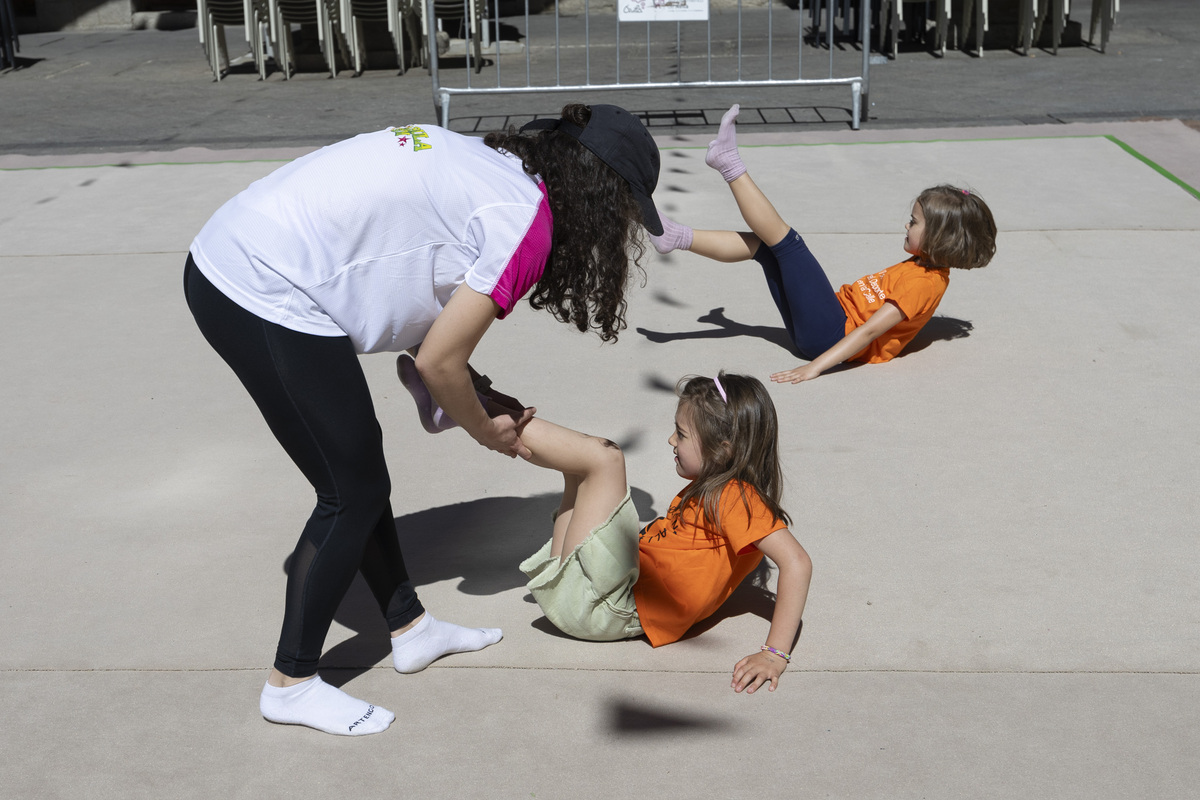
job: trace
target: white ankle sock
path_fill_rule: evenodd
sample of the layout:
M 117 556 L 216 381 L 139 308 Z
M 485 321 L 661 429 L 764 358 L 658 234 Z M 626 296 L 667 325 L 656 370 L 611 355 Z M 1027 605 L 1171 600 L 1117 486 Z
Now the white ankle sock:
M 383 731 L 394 721 L 395 715 L 389 711 L 350 696 L 338 688 L 324 682 L 318 675 L 312 679 L 289 687 L 264 686 L 260 699 L 260 710 L 264 718 L 274 723 L 303 725 L 336 735 L 364 735 Z
M 426 611 L 424 618 L 412 629 L 392 639 L 394 669 L 402 673 L 414 673 L 422 670 L 442 656 L 455 653 L 476 651 L 502 640 L 502 630 L 495 628 L 468 628 L 437 620 Z

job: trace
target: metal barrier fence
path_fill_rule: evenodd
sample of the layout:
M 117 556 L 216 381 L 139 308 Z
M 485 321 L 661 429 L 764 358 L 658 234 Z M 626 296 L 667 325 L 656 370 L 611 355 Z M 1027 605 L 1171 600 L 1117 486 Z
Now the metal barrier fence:
M 446 0 L 417 0 L 424 3 L 429 64 L 435 105 L 442 126 L 448 126 L 451 96 L 466 95 L 732 87 L 848 86 L 851 91 L 851 125 L 858 131 L 869 78 L 870 0 L 860 0 L 856 10 L 850 0 L 812 0 L 806 15 L 803 0 L 795 0 L 797 8 L 778 7 L 770 0 L 762 8 L 748 8 L 739 0 L 735 9 L 710 9 L 708 0 L 617 0 L 596 11 L 597 0 L 582 0 L 582 14 L 562 15 L 559 0 L 553 0 L 553 13 L 530 13 L 530 0 L 523 0 L 524 12 L 501 18 L 498 0 L 451 0 L 460 9 L 448 14 Z M 462 16 L 466 66 L 463 85 L 447 85 L 448 70 L 440 70 L 436 43 L 437 17 Z M 503 53 L 502 38 L 511 41 L 514 33 L 522 37 L 523 46 Z M 856 11 L 857 50 L 849 36 L 851 13 Z M 837 15 L 841 14 L 842 36 L 837 36 Z M 850 38 L 850 49 L 841 47 Z

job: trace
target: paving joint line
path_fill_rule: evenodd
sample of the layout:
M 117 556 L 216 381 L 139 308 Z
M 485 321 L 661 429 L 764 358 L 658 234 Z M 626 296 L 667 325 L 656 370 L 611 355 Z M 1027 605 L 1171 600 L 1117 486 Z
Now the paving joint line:
M 801 668 L 789 670 L 806 674 L 890 674 L 913 675 L 1081 675 L 1200 676 L 1200 670 L 1064 669 L 996 670 L 937 669 L 883 669 L 861 668 L 835 669 Z M 498 665 L 461 665 L 433 667 L 438 670 L 486 670 L 609 673 L 672 674 L 727 674 L 727 669 L 699 670 L 695 669 L 679 670 L 672 669 L 553 667 Z M 126 673 L 130 674 L 153 673 L 171 674 L 175 673 L 260 672 L 264 667 L 202 668 L 201 669 L 167 668 L 14 668 L 0 669 L 0 674 L 31 673 L 62 674 L 89 673 Z M 392 670 L 388 665 L 376 665 L 368 667 L 324 667 L 321 672 Z

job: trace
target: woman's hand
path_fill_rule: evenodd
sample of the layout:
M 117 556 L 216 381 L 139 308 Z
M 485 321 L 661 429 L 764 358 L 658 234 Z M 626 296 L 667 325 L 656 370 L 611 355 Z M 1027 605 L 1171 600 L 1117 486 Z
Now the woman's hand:
M 536 408 L 524 408 L 519 416 L 502 413 L 490 419 L 490 424 L 483 427 L 475 438 L 481 444 L 492 450 L 512 458 L 519 457 L 528 460 L 532 454 L 520 439 L 520 435 L 525 426 L 533 417 L 536 412 Z
M 470 356 L 486 331 L 495 319 L 499 309 L 495 301 L 464 284 L 458 287 L 434 322 L 421 345 L 415 360 L 417 370 L 435 402 L 465 431 L 484 446 L 508 456 L 529 458 L 530 453 L 520 440 L 520 431 L 533 415 L 534 409 L 508 409 L 493 417 L 489 417 L 489 410 L 480 405 L 469 363 Z
M 761 651 L 748 656 L 739 661 L 735 666 L 731 685 L 735 692 L 741 692 L 745 690 L 747 694 L 752 694 L 761 686 L 769 681 L 769 691 L 773 691 L 777 688 L 779 678 L 787 667 L 787 663 L 784 659 L 765 651 Z

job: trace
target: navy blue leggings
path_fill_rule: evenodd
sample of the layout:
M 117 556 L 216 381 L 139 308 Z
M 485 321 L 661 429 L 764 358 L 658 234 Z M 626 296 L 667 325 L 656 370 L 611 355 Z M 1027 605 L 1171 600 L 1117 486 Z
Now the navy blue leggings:
M 185 296 L 201 332 L 237 375 L 259 408 L 274 435 L 317 492 L 317 502 L 293 553 L 287 582 L 285 614 L 274 666 L 286 675 L 301 678 L 315 674 L 327 633 L 338 607 L 357 571 L 361 571 L 392 631 L 416 619 L 424 611 L 409 580 L 397 538 L 390 502 L 390 479 L 384 457 L 381 431 L 358 357 L 348 337 L 323 337 L 293 331 L 257 317 L 228 299 L 200 272 L 189 254 L 184 274 Z
M 798 233 L 792 228 L 782 241 L 773 246 L 761 245 L 753 257 L 762 267 L 773 298 L 780 312 L 786 329 L 800 355 L 811 361 L 843 338 L 847 318 L 834 290 L 820 265 Z

